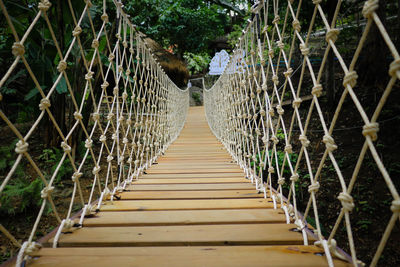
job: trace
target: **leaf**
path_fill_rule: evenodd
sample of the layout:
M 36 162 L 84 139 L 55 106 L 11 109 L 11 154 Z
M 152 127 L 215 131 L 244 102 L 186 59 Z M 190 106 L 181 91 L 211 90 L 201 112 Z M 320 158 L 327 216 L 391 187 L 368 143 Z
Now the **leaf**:
M 66 77 L 62 76 L 58 84 L 57 83 L 56 89 L 57 93 L 61 94 L 69 92 L 68 91 L 68 89 L 65 78 Z
M 38 89 L 35 87 L 35 88 L 30 90 L 26 96 L 25 94 L 24 100 L 26 100 L 26 101 L 31 99 L 39 93 Z

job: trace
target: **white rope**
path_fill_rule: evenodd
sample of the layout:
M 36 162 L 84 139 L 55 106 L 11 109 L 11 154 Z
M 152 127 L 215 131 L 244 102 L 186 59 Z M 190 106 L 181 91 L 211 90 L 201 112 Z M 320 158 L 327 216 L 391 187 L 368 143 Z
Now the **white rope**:
M 304 224 L 310 216 L 314 221 L 318 240 L 326 250 L 328 240 L 334 256 L 343 255 L 336 250 L 333 240 L 343 219 L 346 227 L 347 239 L 353 264 L 358 264 L 355 242 L 353 238 L 350 216 L 355 204 L 351 195 L 367 151 L 369 150 L 395 202 L 400 198 L 391 178 L 376 150 L 375 143 L 378 138 L 379 126 L 377 119 L 395 84 L 400 78 L 400 57 L 396 48 L 376 12 L 379 5 L 379 0 L 369 0 L 364 3 L 363 15 L 368 20 L 353 55 L 352 62 L 348 65 L 334 43 L 341 37 L 335 22 L 341 10 L 341 1 L 338 1 L 332 21 L 328 21 L 320 0 L 313 1 L 314 9 L 307 32 L 301 29 L 300 17 L 302 10 L 302 2 L 285 1 L 267 0 L 256 4 L 251 8 L 254 15 L 240 37 L 226 70 L 211 89 L 204 91 L 207 120 L 212 131 L 243 170 L 245 176 L 255 183 L 257 190 L 267 170 L 266 183 L 276 210 L 278 200 L 284 212 L 287 223 L 293 217 L 298 229 L 302 231 L 304 244 L 309 243 Z M 388 70 L 390 80 L 372 116 L 368 116 L 353 88 L 357 85 L 358 74 L 354 70 L 369 31 L 374 23 L 394 59 Z M 361 134 L 365 137 L 364 146 L 349 182 L 347 182 L 336 159 L 335 151 L 339 147 L 332 132 L 342 129 L 336 125 L 346 97 L 351 99 L 364 123 Z M 322 169 L 329 158 L 341 187 L 340 192 L 333 192 L 342 205 L 342 209 L 327 240 L 321 233 L 320 212 L 328 212 L 318 206 L 317 194 L 320 187 L 319 181 Z M 335 55 L 343 75 L 343 84 L 342 95 L 333 117 L 328 125 L 319 99 L 325 95 L 321 80 L 326 69 L 327 58 L 330 51 Z M 324 26 L 326 46 L 319 69 L 312 66 L 310 56 L 315 52 L 309 45 L 317 21 Z M 325 143 L 325 151 L 316 164 L 311 161 L 311 153 L 315 150 L 307 133 L 315 131 L 312 127 L 315 120 L 322 126 L 323 138 L 315 141 Z M 298 210 L 296 188 L 301 186 L 307 179 L 309 183 L 309 199 L 303 214 Z M 394 226 L 392 220 L 388 224 L 371 265 L 375 267 Z M 313 98 L 305 103 L 301 97 L 309 87 Z M 333 264 L 331 254 L 326 251 L 325 255 L 329 264 Z M 284 102 L 291 103 L 293 107 L 283 106 Z M 296 64 L 294 58 L 300 58 L 300 62 Z M 288 187 L 288 193 L 284 198 L 283 194 Z M 284 178 L 287 172 L 290 179 Z M 243 69 L 235 68 L 243 65 Z

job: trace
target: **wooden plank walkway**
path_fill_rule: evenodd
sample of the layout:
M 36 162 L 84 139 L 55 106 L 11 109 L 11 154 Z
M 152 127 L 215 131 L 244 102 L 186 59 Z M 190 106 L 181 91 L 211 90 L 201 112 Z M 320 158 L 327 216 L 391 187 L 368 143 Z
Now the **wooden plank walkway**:
M 186 124 L 179 138 L 170 147 L 162 158 L 125 192 L 121 193 L 120 200 L 105 203 L 97 215 L 84 221 L 84 227 L 68 234 L 63 234 L 59 240 L 59 248 L 51 249 L 52 237 L 48 241 L 47 246 L 38 251 L 28 266 L 192 266 L 327 266 L 323 251 L 315 246 L 303 246 L 302 235 L 294 230 L 294 224 L 286 224 L 284 214 L 281 209 L 274 210 L 272 201 L 256 191 L 217 140 L 212 134 L 207 124 L 202 106 L 190 109 Z M 344 261 L 335 260 L 335 266 L 348 266 Z M 310 234 L 309 238 L 311 245 L 314 239 Z

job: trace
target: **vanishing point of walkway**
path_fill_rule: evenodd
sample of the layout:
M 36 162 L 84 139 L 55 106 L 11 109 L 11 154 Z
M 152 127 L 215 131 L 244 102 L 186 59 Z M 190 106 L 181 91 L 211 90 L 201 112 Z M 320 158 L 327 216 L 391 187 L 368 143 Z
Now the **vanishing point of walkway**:
M 326 260 L 321 249 L 314 246 L 303 246 L 302 234 L 293 230 L 297 228 L 292 224 L 286 224 L 285 216 L 281 209 L 274 209 L 271 199 L 264 199 L 263 193 L 258 193 L 250 182 L 243 177 L 243 173 L 230 157 L 210 131 L 205 118 L 203 106 L 190 109 L 186 124 L 180 136 L 170 147 L 162 158 L 125 192 L 120 194 L 121 199 L 103 205 L 100 212 L 95 216 L 84 221 L 84 227 L 69 234 L 63 234 L 59 241 L 59 249 L 43 248 L 37 252 L 36 257 L 29 266 L 155 266 L 246 266 L 326 266 Z M 346 266 L 344 262 L 335 260 L 335 266 Z M 309 235 L 311 245 L 315 239 Z M 49 248 L 53 239 L 49 239 Z

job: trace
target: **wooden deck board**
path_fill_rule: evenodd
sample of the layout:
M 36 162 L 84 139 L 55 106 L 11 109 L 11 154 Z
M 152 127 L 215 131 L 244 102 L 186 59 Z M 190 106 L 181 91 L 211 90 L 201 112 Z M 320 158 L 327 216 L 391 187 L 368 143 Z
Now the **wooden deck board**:
M 255 187 L 249 183 L 232 183 L 218 184 L 212 183 L 214 184 L 140 184 L 130 185 L 126 188 L 127 190 L 142 191 L 157 191 L 155 190 L 164 191 L 190 190 L 196 190 L 200 191 L 209 190 L 245 190 L 252 189 Z
M 210 199 L 188 200 L 131 200 L 106 202 L 106 204 L 101 206 L 101 211 L 126 211 L 149 210 L 181 210 L 214 209 L 256 209 L 273 208 L 272 200 L 256 198 L 258 199 Z
M 250 182 L 217 140 L 212 134 L 207 124 L 202 106 L 189 109 L 188 118 L 179 138 L 166 151 L 165 155 L 161 158 L 137 180 L 132 182 L 120 196 L 121 200 L 105 201 L 97 214 L 84 220 L 82 228 L 60 235 L 58 249 L 43 248 L 34 254 L 28 266 L 55 266 L 60 267 L 79 266 L 142 266 L 213 267 L 274 266 L 305 267 L 328 266 L 322 249 L 315 246 L 303 246 L 302 234 L 294 230 L 294 224 L 286 224 L 286 218 L 278 203 L 278 209 L 273 209 L 273 202 L 256 191 Z M 349 266 L 348 263 L 335 259 L 335 266 Z M 309 234 L 309 244 L 313 243 L 314 237 Z M 44 245 L 50 246 L 52 241 L 51 237 Z
M 120 200 L 137 200 L 160 199 L 221 199 L 228 198 L 226 199 L 239 198 L 263 198 L 265 194 L 258 193 L 253 189 L 251 190 L 236 190 L 214 191 L 211 190 L 207 191 L 169 191 L 165 192 L 157 191 L 135 192 L 135 191 L 128 192 L 124 192 L 119 195 Z
M 38 267 L 38 266 L 77 267 L 95 266 L 100 267 L 118 266 L 143 267 L 149 266 L 200 267 L 243 267 L 247 266 L 260 267 L 268 266 L 281 267 L 315 267 L 326 266 L 326 261 L 324 256 L 318 256 L 322 253 L 321 249 L 314 246 L 211 246 L 204 247 L 201 246 L 197 247 L 121 247 L 115 248 L 111 247 L 105 248 L 61 248 L 57 249 L 43 248 L 36 253 L 37 258 L 34 259 L 29 266 Z M 344 262 L 336 259 L 334 263 L 336 267 L 350 266 Z
M 283 211 L 270 209 L 235 209 L 231 210 L 185 210 L 163 211 L 154 211 L 118 212 L 106 212 L 100 213 L 94 217 L 88 218 L 84 221 L 84 226 L 90 226 L 94 227 L 103 226 L 137 226 L 160 225 L 192 225 L 215 224 L 228 224 L 279 223 L 283 223 L 286 221 Z
M 84 227 L 75 231 L 72 233 L 63 235 L 59 240 L 59 247 L 82 246 L 184 246 L 188 245 L 192 246 L 225 245 L 300 245 L 304 243 L 301 234 L 292 230 L 297 226 L 290 224 L 265 224 L 235 224 L 213 225 L 153 226 L 117 227 Z M 52 244 L 52 238 L 48 241 Z M 313 238 L 309 237 L 311 243 Z

